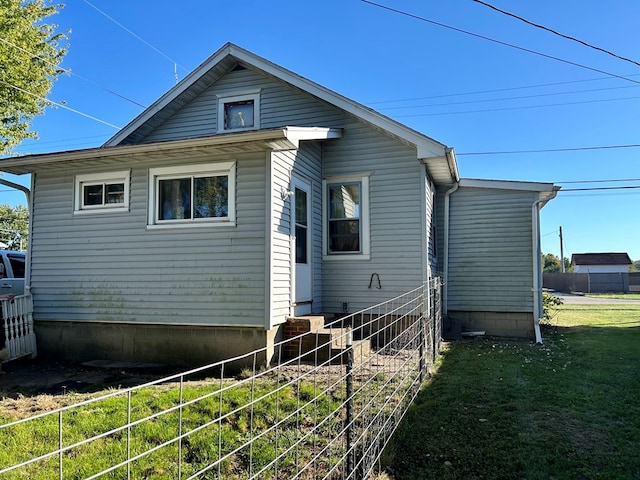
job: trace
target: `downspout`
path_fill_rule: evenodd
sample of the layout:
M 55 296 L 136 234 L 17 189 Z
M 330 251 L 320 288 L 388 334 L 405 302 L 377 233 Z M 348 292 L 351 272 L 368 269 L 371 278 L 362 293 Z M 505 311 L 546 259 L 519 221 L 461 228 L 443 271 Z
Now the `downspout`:
M 444 230 L 443 237 L 444 235 L 443 257 L 443 286 L 442 291 L 443 311 L 443 315 L 446 315 L 448 311 L 448 271 L 449 263 L 448 259 L 449 255 L 449 225 L 450 221 L 449 217 L 450 203 L 450 195 L 454 193 L 459 187 L 459 183 L 455 182 L 452 188 L 451 188 L 445 193 L 444 210 Z
M 535 337 L 536 343 L 543 344 L 541 333 L 539 320 L 541 316 L 541 252 L 539 233 L 539 220 L 540 204 L 547 202 L 552 199 L 558 194 L 554 189 L 553 195 L 549 198 L 536 200 L 532 205 L 532 241 L 533 263 L 533 286 L 532 290 L 534 295 L 533 302 L 533 317 Z
M 28 251 L 26 258 L 27 264 L 25 268 L 25 294 L 30 294 L 30 263 L 31 241 L 31 226 L 32 222 L 31 197 L 31 190 L 25 186 L 0 178 L 0 184 L 22 191 L 25 195 L 28 209 L 29 217 L 28 235 L 27 239 Z

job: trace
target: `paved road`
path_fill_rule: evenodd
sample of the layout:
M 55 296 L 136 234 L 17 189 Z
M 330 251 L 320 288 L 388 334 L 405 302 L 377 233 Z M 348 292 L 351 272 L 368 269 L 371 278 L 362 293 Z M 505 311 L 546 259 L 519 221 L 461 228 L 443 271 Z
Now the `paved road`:
M 625 304 L 640 305 L 640 300 L 624 299 L 619 299 L 597 298 L 589 297 L 582 295 L 565 293 L 557 292 L 550 292 L 554 295 L 562 299 L 564 304 Z

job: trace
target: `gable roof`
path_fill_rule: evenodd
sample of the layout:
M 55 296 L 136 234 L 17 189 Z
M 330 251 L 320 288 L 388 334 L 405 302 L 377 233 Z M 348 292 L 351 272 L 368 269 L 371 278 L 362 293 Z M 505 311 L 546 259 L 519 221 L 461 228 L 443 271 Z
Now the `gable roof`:
M 50 168 L 62 162 L 77 162 L 83 159 L 97 159 L 123 153 L 151 154 L 165 149 L 169 150 L 183 144 L 192 147 L 191 142 L 204 145 L 215 144 L 222 150 L 227 142 L 233 143 L 233 149 L 242 149 L 238 142 L 254 140 L 255 135 L 261 137 L 263 132 L 272 140 L 290 142 L 312 137 L 299 136 L 303 128 L 287 126 L 270 131 L 243 132 L 234 135 L 220 134 L 183 140 L 158 142 L 145 144 L 139 143 L 142 139 L 206 89 L 219 78 L 239 65 L 258 70 L 270 77 L 288 84 L 335 106 L 403 143 L 416 148 L 417 159 L 426 165 L 431 177 L 436 184 L 452 184 L 460 179 L 453 149 L 376 111 L 326 88 L 231 43 L 227 43 L 182 80 L 107 141 L 102 147 L 8 158 L 0 160 L 0 171 L 19 174 L 29 173 L 43 166 Z M 322 127 L 332 136 L 340 136 L 336 129 Z
M 581 254 L 573 254 L 571 261 L 572 265 L 630 265 L 633 263 L 627 253 L 583 253 Z
M 201 93 L 220 77 L 238 65 L 259 70 L 269 76 L 298 88 L 347 112 L 409 145 L 415 146 L 418 158 L 427 165 L 430 173 L 436 183 L 452 183 L 460 179 L 453 149 L 449 148 L 437 141 L 359 103 L 341 95 L 231 43 L 226 43 L 180 82 L 124 127 L 102 146 L 106 147 L 134 143 L 143 138 Z

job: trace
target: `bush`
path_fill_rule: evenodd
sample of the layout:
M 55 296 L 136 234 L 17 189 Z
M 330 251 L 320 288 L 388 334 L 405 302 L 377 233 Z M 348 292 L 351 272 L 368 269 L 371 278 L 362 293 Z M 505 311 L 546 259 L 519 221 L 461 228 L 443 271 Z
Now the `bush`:
M 543 316 L 540 321 L 543 324 L 551 324 L 552 319 L 558 314 L 558 307 L 563 304 L 562 299 L 552 294 L 543 291 Z

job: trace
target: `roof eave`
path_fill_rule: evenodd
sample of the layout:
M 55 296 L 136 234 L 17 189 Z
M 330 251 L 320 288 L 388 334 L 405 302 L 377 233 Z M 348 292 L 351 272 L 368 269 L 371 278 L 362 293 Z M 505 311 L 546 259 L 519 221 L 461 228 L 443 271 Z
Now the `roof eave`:
M 323 140 L 338 138 L 342 135 L 342 129 L 326 128 L 285 127 L 282 128 L 241 132 L 210 136 L 143 144 L 113 146 L 25 156 L 0 160 L 0 171 L 16 174 L 30 173 L 43 166 L 82 160 L 114 158 L 120 156 L 133 156 L 149 154 L 159 152 L 178 152 L 202 147 L 215 150 L 215 146 L 247 145 L 247 151 L 264 150 L 286 150 L 299 148 L 300 141 L 307 140 Z

